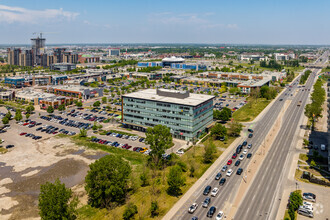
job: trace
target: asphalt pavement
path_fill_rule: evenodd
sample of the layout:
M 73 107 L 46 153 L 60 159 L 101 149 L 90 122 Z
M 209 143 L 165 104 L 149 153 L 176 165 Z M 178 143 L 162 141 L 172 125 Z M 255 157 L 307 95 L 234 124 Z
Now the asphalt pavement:
M 272 147 L 266 158 L 262 168 L 262 172 L 258 172 L 256 179 L 252 184 L 248 192 L 240 206 L 234 219 L 265 219 L 265 212 L 268 216 L 270 212 L 270 207 L 277 184 L 285 161 L 287 152 L 291 144 L 295 131 L 298 126 L 298 122 L 302 114 L 309 92 L 305 90 L 303 91 L 299 90 L 295 96 L 300 76 L 292 84 L 292 88 L 286 88 L 284 92 L 278 97 L 276 103 L 264 115 L 259 121 L 254 124 L 252 123 L 249 128 L 254 129 L 254 136 L 246 139 L 248 143 L 254 146 L 248 151 L 254 155 L 262 144 L 270 129 L 276 120 L 286 100 L 292 100 L 291 104 L 285 114 L 282 127 L 279 136 L 273 144 L 277 146 Z M 207 178 L 203 186 L 191 196 L 189 200 L 183 205 L 175 215 L 175 219 L 191 219 L 194 215 L 200 219 L 205 219 L 209 207 L 214 206 L 217 208 L 216 214 L 221 210 L 225 212 L 229 210 L 224 210 L 225 206 L 228 202 L 232 203 L 235 198 L 236 193 L 250 161 L 253 161 L 253 155 L 251 159 L 245 158 L 237 168 L 234 164 L 237 159 L 233 160 L 233 164 L 228 167 L 234 170 L 230 178 L 226 176 L 226 172 L 222 172 L 222 177 L 226 178 L 226 182 L 223 186 L 219 186 L 219 182 L 214 179 L 216 175 L 226 163 L 229 158 L 222 163 L 217 172 Z M 217 196 L 211 198 L 211 202 L 208 208 L 203 208 L 202 204 L 206 197 L 203 194 L 203 190 L 208 185 L 219 188 L 219 192 Z M 200 205 L 192 215 L 187 212 L 190 205 L 195 202 Z M 305 86 L 312 86 L 315 75 L 312 74 Z M 236 175 L 236 170 L 241 167 L 244 171 L 242 175 Z M 298 108 L 297 104 L 299 100 L 303 101 L 302 105 Z M 281 99 L 284 101 L 279 101 Z

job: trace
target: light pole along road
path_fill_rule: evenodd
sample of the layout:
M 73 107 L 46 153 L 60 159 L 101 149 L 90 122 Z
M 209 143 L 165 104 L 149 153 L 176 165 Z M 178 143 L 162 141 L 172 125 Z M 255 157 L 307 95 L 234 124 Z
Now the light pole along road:
M 254 136 L 245 140 L 253 146 L 249 151 L 253 155 L 260 150 L 259 148 L 263 143 L 267 134 L 279 115 L 286 100 L 292 100 L 292 101 L 285 114 L 279 135 L 283 135 L 281 139 L 277 138 L 262 164 L 261 171 L 256 175 L 255 179 L 260 178 L 259 181 L 254 181 L 250 187 L 236 214 L 235 219 L 259 219 L 255 217 L 262 215 L 261 219 L 265 219 L 265 213 L 269 213 L 269 206 L 272 201 L 274 192 L 286 158 L 287 152 L 291 143 L 294 132 L 298 125 L 299 118 L 301 117 L 309 92 L 298 92 L 296 96 L 291 96 L 297 89 L 300 77 L 299 77 L 291 84 L 292 88 L 286 88 L 273 105 L 256 124 L 251 127 L 254 131 Z M 173 217 L 173 219 L 190 219 L 195 216 L 199 219 L 205 219 L 209 207 L 214 206 L 217 208 L 216 214 L 225 207 L 226 202 L 233 203 L 234 198 L 239 187 L 241 179 L 245 177 L 247 169 L 249 163 L 254 160 L 252 155 L 250 159 L 244 158 L 241 162 L 239 166 L 233 166 L 238 157 L 233 162 L 228 169 L 233 169 L 233 173 L 230 177 L 226 177 L 226 172 L 222 172 L 222 178 L 226 178 L 225 184 L 220 186 L 218 180 L 215 180 L 215 176 L 227 162 L 228 158 L 218 167 L 216 172 L 207 177 L 204 181 L 202 187 L 191 195 L 189 199 L 180 207 Z M 214 197 L 208 196 L 212 198 L 208 208 L 203 208 L 202 204 L 206 197 L 203 194 L 203 190 L 207 185 L 219 188 L 218 195 Z M 192 214 L 188 213 L 189 206 L 195 202 L 199 205 L 196 211 Z M 314 81 L 315 75 L 315 70 L 313 72 L 305 85 L 311 87 Z M 236 175 L 237 168 L 243 168 L 243 175 Z M 298 108 L 297 101 L 302 101 L 302 105 Z M 269 169 L 266 171 L 266 164 Z M 254 205 L 257 207 L 248 207 Z M 288 133 L 291 135 L 289 139 Z M 282 145 L 284 141 L 286 145 Z M 267 173 L 267 177 L 263 175 Z M 253 198 L 254 203 L 251 202 Z M 279 101 L 281 99 L 284 101 Z

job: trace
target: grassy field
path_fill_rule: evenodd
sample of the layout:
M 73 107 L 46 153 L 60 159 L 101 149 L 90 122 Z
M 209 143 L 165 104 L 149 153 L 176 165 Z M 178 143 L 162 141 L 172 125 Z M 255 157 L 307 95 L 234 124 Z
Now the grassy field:
M 111 154 L 120 155 L 131 163 L 133 170 L 131 177 L 131 190 L 126 200 L 126 204 L 130 202 L 138 206 L 138 214 L 135 215 L 135 219 L 161 219 L 174 204 L 179 200 L 181 196 L 175 197 L 168 195 L 166 191 L 167 187 L 167 176 L 171 167 L 167 167 L 162 170 L 152 170 L 147 165 L 147 156 L 142 154 L 117 148 L 89 142 L 87 138 L 81 138 L 76 136 L 71 139 L 76 143 L 93 149 L 99 149 L 107 152 Z M 176 156 L 173 157 L 172 163 L 183 162 L 187 167 L 186 172 L 183 173 L 187 183 L 181 188 L 183 195 L 204 173 L 213 163 L 203 164 L 204 146 L 192 146 L 185 154 L 180 157 Z M 91 219 L 121 219 L 126 206 L 125 205 L 119 206 L 111 210 L 93 208 L 88 205 L 84 205 L 78 209 L 78 219 L 84 220 Z M 214 141 L 213 143 L 216 147 L 216 151 L 214 154 L 214 161 L 224 152 L 218 149 L 227 148 L 235 139 L 230 137 L 226 142 Z M 157 201 L 159 206 L 159 214 L 157 217 L 151 218 L 150 213 L 151 201 Z M 147 172 L 148 176 L 148 186 L 141 186 L 140 175 L 143 172 Z M 209 140 L 204 142 L 204 145 L 213 144 Z M 191 167 L 194 168 L 193 176 L 191 176 Z
M 271 101 L 272 100 L 267 100 L 263 98 L 258 98 L 257 101 L 255 99 L 249 98 L 247 99 L 248 103 L 233 113 L 233 119 L 239 122 L 246 122 L 254 120 Z

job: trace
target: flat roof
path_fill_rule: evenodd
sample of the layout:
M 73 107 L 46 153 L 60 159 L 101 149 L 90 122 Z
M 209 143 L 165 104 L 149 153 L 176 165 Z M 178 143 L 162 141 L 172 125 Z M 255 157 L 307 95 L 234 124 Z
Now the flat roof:
M 157 90 L 155 89 L 147 89 L 142 91 L 134 92 L 129 94 L 121 95 L 124 97 L 143 99 L 153 101 L 163 102 L 176 104 L 181 105 L 196 106 L 203 103 L 204 102 L 213 99 L 215 96 L 200 94 L 196 94 L 190 93 L 188 97 L 186 98 L 179 98 L 163 96 L 157 95 Z M 162 89 L 162 91 L 177 93 L 180 91 L 176 90 Z

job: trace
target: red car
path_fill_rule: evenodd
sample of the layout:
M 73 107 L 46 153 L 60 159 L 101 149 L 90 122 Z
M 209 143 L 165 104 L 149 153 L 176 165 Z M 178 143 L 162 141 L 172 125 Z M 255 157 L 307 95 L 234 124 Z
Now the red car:
M 25 126 L 29 124 L 30 123 L 24 123 L 23 126 Z
M 129 149 L 133 146 L 128 145 L 126 148 L 127 149 Z
M 235 152 L 232 156 L 232 159 L 236 159 L 237 155 Z
M 232 160 L 228 160 L 227 165 L 231 165 L 232 164 Z
M 26 132 L 22 132 L 21 134 L 20 132 L 20 136 L 26 135 L 27 133 Z

